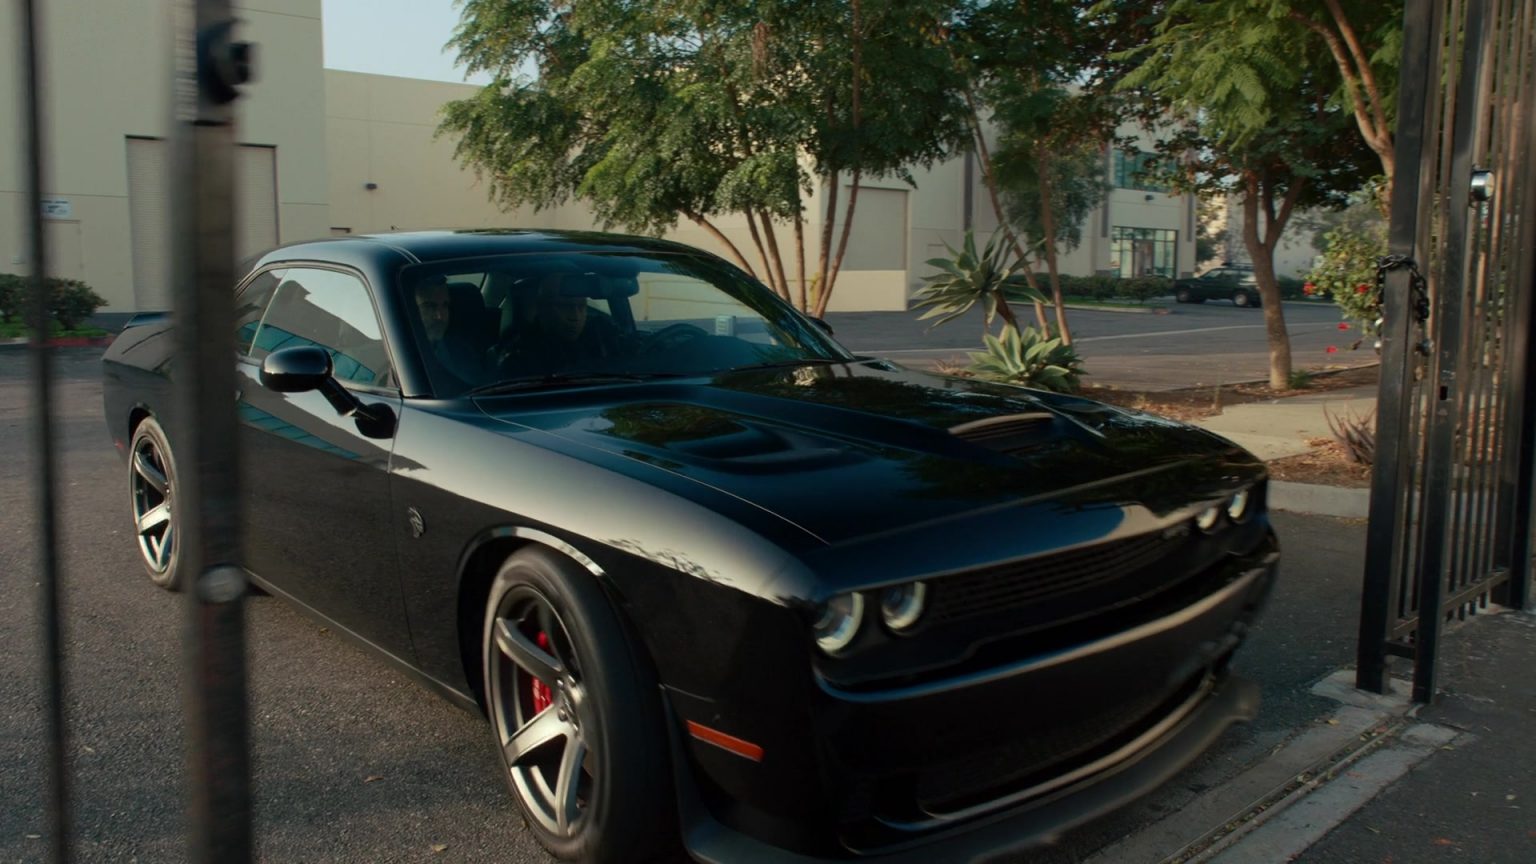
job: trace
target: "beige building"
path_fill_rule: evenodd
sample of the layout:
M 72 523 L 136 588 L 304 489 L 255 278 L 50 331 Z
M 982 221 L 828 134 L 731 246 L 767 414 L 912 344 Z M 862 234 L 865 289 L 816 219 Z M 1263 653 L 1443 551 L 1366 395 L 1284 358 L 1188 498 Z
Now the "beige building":
M 237 201 L 238 252 L 245 256 L 279 243 L 335 234 L 428 228 L 495 227 L 595 228 L 599 223 L 584 205 L 504 211 L 489 201 L 487 186 L 453 160 L 453 140 L 435 136 L 441 105 L 476 93 L 474 86 L 323 69 L 320 0 L 240 0 L 241 36 L 257 44 L 257 78 L 240 104 Z M 108 300 L 107 313 L 162 308 L 168 303 L 168 209 L 171 49 L 168 0 L 55 0 L 45 6 L 49 174 L 44 183 L 46 230 L 55 274 L 85 280 Z M 902 310 L 929 270 L 925 260 L 945 255 L 944 243 L 958 246 L 968 226 L 984 239 L 997 225 L 978 171 L 962 156 L 914 173 L 916 188 L 895 180 L 862 182 L 850 241 L 830 307 L 834 310 Z M 1194 269 L 1195 205 L 1193 198 L 1138 186 L 1135 156 L 1106 152 L 1106 172 L 1118 185 L 1088 220 L 1080 247 L 1061 257 L 1063 273 L 1184 275 Z M 0 124 L 0 202 L 0 271 L 24 272 L 22 140 L 16 124 Z M 14 64 L 0 64 L 0 117 L 20 116 L 21 83 Z M 814 267 L 825 199 L 821 188 L 807 200 L 807 261 Z M 726 217 L 715 223 L 760 270 L 745 219 Z M 683 220 L 667 236 L 723 255 L 727 251 L 703 229 Z M 19 49 L 14 28 L 0 29 L 0 53 L 13 58 Z M 788 271 L 794 270 L 788 225 L 777 231 Z

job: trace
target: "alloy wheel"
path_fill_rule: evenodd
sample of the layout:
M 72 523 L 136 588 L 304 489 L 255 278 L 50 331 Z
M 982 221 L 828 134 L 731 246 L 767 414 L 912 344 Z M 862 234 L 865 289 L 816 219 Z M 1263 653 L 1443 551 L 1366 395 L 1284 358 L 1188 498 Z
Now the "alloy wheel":
M 173 507 L 174 488 L 169 476 L 165 454 L 152 436 L 144 435 L 139 437 L 133 448 L 131 459 L 131 481 L 132 503 L 135 526 L 141 552 L 149 569 L 157 576 L 166 574 L 174 561 L 176 530 Z
M 564 839 L 581 832 L 598 775 L 598 755 L 586 731 L 596 728 L 595 708 L 588 696 L 567 628 L 547 598 L 530 586 L 518 586 L 503 596 L 491 629 L 489 713 L 514 789 L 529 816 L 544 830 Z

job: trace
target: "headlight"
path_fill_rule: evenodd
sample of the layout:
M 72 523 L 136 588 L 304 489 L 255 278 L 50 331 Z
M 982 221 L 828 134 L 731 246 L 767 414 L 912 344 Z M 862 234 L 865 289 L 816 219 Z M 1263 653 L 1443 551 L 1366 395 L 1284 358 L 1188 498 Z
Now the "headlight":
M 864 598 L 862 594 L 855 592 L 835 596 L 824 604 L 814 627 L 817 646 L 829 655 L 835 655 L 847 647 L 857 634 L 864 612 Z
M 1196 515 L 1195 522 L 1198 528 L 1202 531 L 1208 532 L 1214 529 L 1220 519 L 1222 507 L 1214 505 L 1203 510 Z
M 1247 515 L 1251 497 L 1249 490 L 1244 489 L 1235 494 L 1228 504 L 1226 511 L 1229 518 L 1235 522 L 1239 522 Z
M 894 631 L 901 631 L 912 627 L 920 618 L 925 608 L 926 592 L 926 584 L 920 581 L 884 589 L 881 594 L 881 612 L 884 623 Z

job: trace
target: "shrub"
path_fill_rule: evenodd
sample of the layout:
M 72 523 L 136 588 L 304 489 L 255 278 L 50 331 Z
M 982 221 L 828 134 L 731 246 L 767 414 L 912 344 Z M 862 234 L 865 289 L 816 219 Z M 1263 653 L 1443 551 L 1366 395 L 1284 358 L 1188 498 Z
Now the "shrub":
M 1071 347 L 1058 338 L 1045 339 L 1034 327 L 1005 327 L 1000 338 L 990 334 L 984 335 L 985 351 L 968 352 L 972 362 L 966 370 L 978 378 L 1066 393 L 1076 392 L 1079 387 L 1079 377 L 1083 374 L 1081 359 Z
M 1162 277 L 1137 277 L 1119 280 L 1119 296 L 1124 297 L 1138 303 L 1144 303 L 1150 300 L 1167 296 L 1173 293 L 1172 281 Z
M 1381 224 L 1361 227 L 1342 226 L 1326 234 L 1326 247 L 1316 266 L 1308 275 L 1308 281 L 1314 285 L 1314 293 L 1330 296 L 1341 311 L 1344 319 L 1357 321 L 1364 337 L 1377 335 L 1381 300 L 1376 284 L 1377 258 L 1387 253 L 1386 230 Z
M 50 278 L 45 281 L 49 292 L 49 310 L 53 319 L 65 330 L 77 330 L 100 307 L 108 302 L 86 284 L 78 280 Z M 28 291 L 26 278 L 13 274 L 0 274 L 0 320 L 8 322 L 23 315 L 23 308 Z

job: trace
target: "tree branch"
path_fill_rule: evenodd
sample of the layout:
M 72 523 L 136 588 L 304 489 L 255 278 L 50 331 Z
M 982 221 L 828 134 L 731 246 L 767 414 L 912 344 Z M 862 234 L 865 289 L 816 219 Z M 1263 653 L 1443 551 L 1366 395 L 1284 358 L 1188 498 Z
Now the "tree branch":
M 1378 155 L 1388 179 L 1393 176 L 1395 168 L 1391 142 L 1384 124 L 1378 127 L 1361 94 L 1364 87 L 1339 36 L 1329 28 L 1292 9 L 1288 16 L 1323 38 L 1334 58 L 1345 83 L 1345 88 L 1349 94 L 1359 129 L 1367 144 Z
M 769 263 L 768 255 L 758 228 L 753 211 L 749 207 L 745 212 L 750 233 L 759 255 L 763 268 L 762 280 L 766 282 L 776 293 L 780 293 L 779 287 L 775 284 L 772 269 Z
M 757 279 L 757 274 L 736 245 L 712 223 L 700 214 L 686 209 L 683 214 L 700 227 L 705 230 L 728 249 L 738 265 L 750 275 Z
M 793 302 L 785 274 L 782 258 L 771 221 L 771 214 L 765 210 L 759 212 L 763 232 L 769 252 L 769 261 L 772 265 L 777 282 L 776 289 L 782 298 L 789 302 Z
M 1324 0 L 1355 61 L 1375 118 L 1377 130 L 1387 144 L 1391 141 L 1386 139 L 1390 132 L 1379 88 L 1368 58 L 1354 29 L 1348 20 L 1338 0 Z

